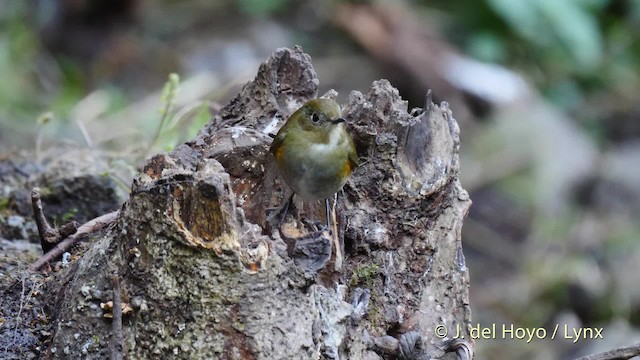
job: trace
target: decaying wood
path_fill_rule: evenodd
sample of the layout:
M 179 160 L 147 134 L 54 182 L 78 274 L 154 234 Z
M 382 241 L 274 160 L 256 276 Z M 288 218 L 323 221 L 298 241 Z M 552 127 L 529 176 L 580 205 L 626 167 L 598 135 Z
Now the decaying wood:
M 123 360 L 125 357 L 124 338 L 122 330 L 122 313 L 119 279 L 117 275 L 113 275 L 111 281 L 113 292 L 112 322 L 112 332 L 109 345 L 110 355 L 110 360 Z
M 122 329 L 127 358 L 318 359 L 426 359 L 440 357 L 450 350 L 451 339 L 457 327 L 468 340 L 467 324 L 471 321 L 468 294 L 469 278 L 460 241 L 461 224 L 471 202 L 458 181 L 459 129 L 446 103 L 435 106 L 427 96 L 425 108 L 411 110 L 387 80 L 375 81 L 367 94 L 352 92 L 343 110 L 363 162 L 337 198 L 337 229 L 344 247 L 342 268 L 337 268 L 329 258 L 336 252 L 327 231 L 308 232 L 289 219 L 280 229 L 269 222 L 268 210 L 282 204 L 287 190 L 278 177 L 267 150 L 273 133 L 296 108 L 317 95 L 318 81 L 308 55 L 297 49 L 279 49 L 261 66 L 256 77 L 194 139 L 169 153 L 154 156 L 135 180 L 129 197 L 113 226 L 80 258 L 48 285 L 54 287 L 57 328 L 49 352 L 54 358 L 106 357 L 111 328 L 97 304 L 114 299 L 110 274 L 118 273 L 122 301 L 131 304 L 135 312 L 123 320 Z M 296 205 L 304 217 L 317 220 L 325 213 L 322 202 Z M 435 327 L 444 325 L 450 333 L 437 337 Z

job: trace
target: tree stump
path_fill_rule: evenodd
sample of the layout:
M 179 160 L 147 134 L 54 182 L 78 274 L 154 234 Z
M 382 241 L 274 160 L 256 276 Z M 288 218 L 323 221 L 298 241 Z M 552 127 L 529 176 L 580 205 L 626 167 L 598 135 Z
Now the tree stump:
M 468 340 L 468 325 L 471 319 L 468 295 L 469 279 L 460 238 L 463 219 L 472 201 L 459 182 L 459 129 L 446 103 L 435 106 L 427 95 L 425 108 L 411 110 L 387 80 L 375 81 L 367 95 L 354 91 L 342 109 L 362 162 L 335 201 L 340 246 L 335 246 L 328 231 L 308 232 L 293 225 L 290 219 L 281 228 L 270 221 L 268 210 L 285 202 L 286 185 L 278 178 L 268 150 L 271 136 L 294 110 L 317 95 L 318 80 L 309 58 L 299 47 L 279 49 L 259 68 L 258 75 L 192 140 L 169 153 L 153 156 L 133 183 L 129 199 L 122 207 L 114 226 L 100 234 L 88 251 L 47 285 L 54 302 L 53 317 L 58 325 L 48 352 L 55 358 L 96 358 L 109 356 L 109 344 L 117 341 L 128 358 L 291 359 L 424 359 L 440 357 L 450 350 L 456 330 Z M 324 213 L 323 203 L 302 205 L 305 217 L 320 220 Z M 122 303 L 121 334 L 112 333 L 112 321 L 119 321 L 120 314 L 104 304 L 115 299 Z

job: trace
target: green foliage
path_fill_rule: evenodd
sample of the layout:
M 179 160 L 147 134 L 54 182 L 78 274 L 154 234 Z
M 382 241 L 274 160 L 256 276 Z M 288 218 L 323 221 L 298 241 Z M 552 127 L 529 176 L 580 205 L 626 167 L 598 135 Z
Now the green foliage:
M 637 31 L 640 20 L 640 1 L 585 0 L 491 0 L 454 2 L 437 0 L 419 2 L 425 6 L 439 8 L 444 15 L 436 18 L 445 29 L 444 33 L 472 56 L 481 60 L 503 64 L 508 67 L 517 69 L 535 83 L 547 97 L 557 105 L 569 110 L 579 109 L 589 98 L 605 91 L 611 91 L 629 94 L 639 87 L 640 81 L 640 43 L 637 36 Z M 633 100 L 624 98 L 628 103 Z
M 35 117 L 36 111 L 32 111 L 38 104 L 38 97 L 33 94 L 39 93 L 34 81 L 34 64 L 36 64 L 39 49 L 35 34 L 28 24 L 27 19 L 28 2 L 16 1 L 4 1 L 0 7 L 0 32 L 0 77 L 2 81 L 0 85 L 0 121 L 9 121 L 15 126 L 21 129 L 27 128 L 22 120 Z
M 171 111 L 174 106 L 174 101 L 179 89 L 180 81 L 179 75 L 175 73 L 171 73 L 164 85 L 161 96 L 161 100 L 163 104 L 162 108 L 160 110 L 161 117 L 154 136 L 150 142 L 147 152 L 147 154 L 150 150 L 158 141 L 167 121 L 171 119 Z M 170 151 L 174 145 L 169 146 L 166 143 L 163 150 Z
M 53 120 L 54 120 L 55 117 L 53 113 L 49 111 L 42 113 L 41 115 L 37 117 L 36 122 L 39 125 L 43 125 L 47 124 Z
M 68 114 L 71 109 L 86 95 L 87 90 L 84 85 L 86 78 L 86 74 L 82 72 L 77 63 L 69 59 L 63 58 L 59 58 L 55 63 L 60 69 L 62 76 L 56 90 L 51 98 L 47 100 L 47 110 L 51 111 L 57 114 L 64 115 Z
M 164 151 L 170 151 L 177 145 L 197 135 L 198 131 L 211 119 L 212 115 L 210 108 L 213 102 L 202 100 L 187 104 L 174 110 L 175 104 L 175 99 L 180 86 L 180 77 L 176 74 L 170 74 L 167 82 L 165 83 L 161 97 L 162 102 L 161 117 L 156 128 L 156 133 L 148 147 L 147 154 L 150 152 L 152 148 Z
M 180 80 L 179 74 L 172 73 L 168 75 L 168 79 L 165 83 L 163 87 L 162 96 L 161 100 L 166 106 L 160 110 L 163 117 L 167 114 L 171 107 L 173 101 L 176 95 L 179 88 Z
M 289 4 L 289 0 L 273 0 L 269 1 L 259 0 L 237 0 L 237 6 L 239 10 L 245 13 L 252 15 L 260 15 L 264 16 L 274 14 L 283 10 L 287 8 Z
M 511 28 L 518 35 L 529 42 L 533 46 L 567 53 L 561 56 L 570 57 L 579 72 L 586 72 L 591 71 L 602 62 L 602 35 L 595 12 L 602 9 L 607 1 L 566 0 L 562 1 L 550 0 L 487 0 L 490 6 Z
M 380 269 L 378 265 L 373 263 L 364 263 L 366 264 L 361 264 L 356 267 L 348 284 L 352 287 L 356 286 L 359 284 L 361 284 L 368 288 L 372 288 L 374 279 L 379 273 Z
M 84 96 L 83 79 L 84 75 L 75 63 L 61 59 L 55 59 L 43 51 L 36 27 L 38 19 L 31 14 L 29 2 L 19 1 L 4 1 L 0 7 L 0 42 L 0 112 L 0 131 L 11 134 L 4 139 L 9 143 L 2 143 L 3 146 L 20 145 L 38 130 L 38 114 L 46 111 L 56 114 L 66 114 Z M 64 123 L 56 123 L 57 132 L 65 133 L 63 127 Z M 63 115 L 60 119 L 67 119 Z
M 534 205 L 539 194 L 535 193 L 537 189 L 536 184 L 536 177 L 529 171 L 522 171 L 524 172 L 507 177 L 497 184 L 499 189 L 511 199 L 521 206 L 532 206 Z
M 203 103 L 198 109 L 193 118 L 193 123 L 190 127 L 189 131 L 187 134 L 187 138 L 191 138 L 195 136 L 199 130 L 199 129 L 203 128 L 205 124 L 210 121 L 212 116 L 206 103 Z
M 8 197 L 0 197 L 0 211 L 6 210 L 9 204 L 9 200 L 10 201 Z
M 607 235 L 603 250 L 605 256 L 615 261 L 616 258 L 623 257 L 628 254 L 633 253 L 638 244 L 638 234 L 640 234 L 640 226 L 634 222 L 627 223 L 621 223 L 610 231 Z
M 76 213 L 77 215 L 78 209 L 76 208 L 72 208 L 64 214 L 63 214 L 61 218 L 63 224 L 73 219 Z

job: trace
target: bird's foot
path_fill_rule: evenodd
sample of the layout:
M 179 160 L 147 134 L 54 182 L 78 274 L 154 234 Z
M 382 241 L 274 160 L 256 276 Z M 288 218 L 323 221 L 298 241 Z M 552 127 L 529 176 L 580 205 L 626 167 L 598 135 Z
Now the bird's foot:
M 294 203 L 292 194 L 291 196 L 283 205 L 279 207 L 271 208 L 266 209 L 266 219 L 268 224 L 273 228 L 281 229 L 282 225 L 286 222 L 287 216 L 293 214 L 294 218 L 297 219 L 299 218 L 298 210 Z
M 324 223 L 316 220 L 312 220 L 307 218 L 302 218 L 302 222 L 310 232 L 321 232 L 328 231 L 331 236 L 333 233 L 331 228 L 329 227 Z

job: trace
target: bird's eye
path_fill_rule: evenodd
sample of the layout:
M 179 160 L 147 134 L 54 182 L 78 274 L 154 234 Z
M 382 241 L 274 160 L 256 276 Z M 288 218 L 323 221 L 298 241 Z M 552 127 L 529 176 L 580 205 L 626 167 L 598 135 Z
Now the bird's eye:
M 311 116 L 311 120 L 315 123 L 319 122 L 320 118 L 318 114 L 317 113 L 313 113 Z

